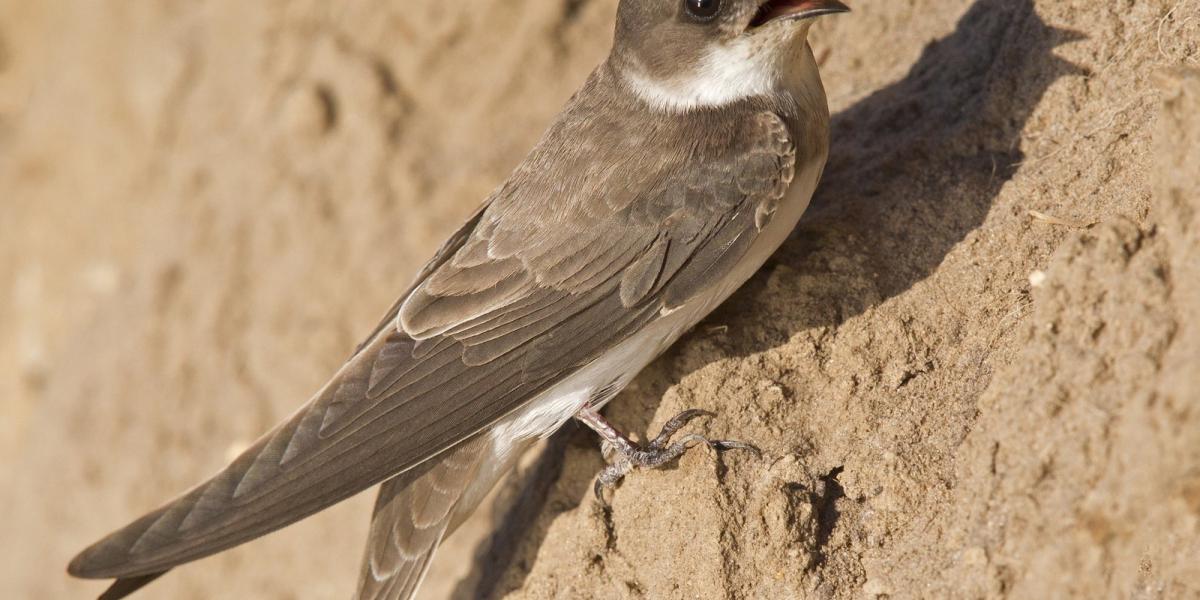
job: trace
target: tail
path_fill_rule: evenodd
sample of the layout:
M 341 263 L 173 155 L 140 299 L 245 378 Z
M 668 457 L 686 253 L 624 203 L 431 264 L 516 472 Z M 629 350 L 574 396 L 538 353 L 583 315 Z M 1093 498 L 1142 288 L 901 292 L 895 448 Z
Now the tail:
M 360 600 L 409 600 L 415 595 L 429 568 L 433 556 L 443 539 L 450 534 L 471 514 L 497 481 L 532 442 L 513 442 L 518 446 L 497 454 L 490 435 L 485 433 L 463 443 L 434 460 L 385 482 L 381 488 L 374 511 L 356 597 Z
M 137 591 L 146 585 L 164 575 L 167 571 L 162 571 L 156 573 L 140 576 L 117 579 L 109 588 L 99 596 L 97 600 L 119 600 Z

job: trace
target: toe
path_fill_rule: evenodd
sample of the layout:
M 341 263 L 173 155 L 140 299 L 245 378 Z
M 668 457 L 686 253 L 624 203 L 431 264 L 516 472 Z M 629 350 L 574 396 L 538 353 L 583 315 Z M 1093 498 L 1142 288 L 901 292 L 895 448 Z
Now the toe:
M 659 434 L 651 441 L 650 446 L 660 448 L 664 446 L 669 442 L 672 435 L 690 422 L 701 417 L 712 417 L 716 415 L 708 411 L 697 409 L 690 409 L 679 413 L 670 419 L 662 428 Z

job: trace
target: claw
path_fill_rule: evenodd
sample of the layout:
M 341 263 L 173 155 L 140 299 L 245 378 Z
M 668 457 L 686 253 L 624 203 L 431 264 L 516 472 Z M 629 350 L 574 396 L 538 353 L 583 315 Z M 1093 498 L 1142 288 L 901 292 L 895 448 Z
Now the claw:
M 691 434 L 671 443 L 671 437 L 688 423 L 700 417 L 711 417 L 716 415 L 708 411 L 696 409 L 686 410 L 671 418 L 652 441 L 644 445 L 635 443 L 605 420 L 595 409 L 585 408 L 576 417 L 600 434 L 604 441 L 602 447 L 604 457 L 613 461 L 601 471 L 593 487 L 594 495 L 607 508 L 608 502 L 604 495 L 604 490 L 613 487 L 635 468 L 651 469 L 658 468 L 674 460 L 696 445 L 705 444 L 719 451 L 739 449 L 751 451 L 758 457 L 762 453 L 753 445 L 743 442 L 731 440 L 711 440 L 701 434 Z
M 612 488 L 632 469 L 632 464 L 624 455 L 620 455 L 615 462 L 605 467 L 598 476 L 594 485 L 594 492 L 598 500 L 606 507 L 610 504 L 604 496 L 604 490 Z
M 668 442 L 673 434 L 693 420 L 700 417 L 712 417 L 716 415 L 711 412 L 699 409 L 690 409 L 679 413 L 670 419 L 662 428 L 659 434 L 650 442 L 650 446 L 660 448 Z

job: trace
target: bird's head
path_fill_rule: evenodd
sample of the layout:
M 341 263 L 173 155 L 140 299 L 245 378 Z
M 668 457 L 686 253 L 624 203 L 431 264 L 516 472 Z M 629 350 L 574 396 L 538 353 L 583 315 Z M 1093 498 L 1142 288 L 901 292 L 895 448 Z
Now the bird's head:
M 816 17 L 850 10 L 840 0 L 620 0 L 611 62 L 620 75 L 641 98 L 657 108 L 675 110 L 722 105 L 750 96 L 768 93 L 777 85 L 789 62 L 802 58 L 808 31 Z

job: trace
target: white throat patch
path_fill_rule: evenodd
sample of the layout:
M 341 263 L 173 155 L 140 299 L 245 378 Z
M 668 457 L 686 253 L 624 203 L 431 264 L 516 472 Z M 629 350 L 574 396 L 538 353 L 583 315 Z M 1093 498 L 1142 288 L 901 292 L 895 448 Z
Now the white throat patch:
M 767 94 L 781 89 L 791 61 L 803 61 L 810 53 L 804 50 L 793 51 L 791 47 L 805 48 L 805 43 L 787 44 L 781 48 L 763 47 L 772 43 L 747 36 L 742 36 L 725 45 L 709 50 L 694 73 L 671 80 L 656 80 L 632 69 L 625 72 L 623 76 L 636 95 L 655 109 L 670 112 L 684 112 L 697 108 L 723 106 L 745 98 Z

